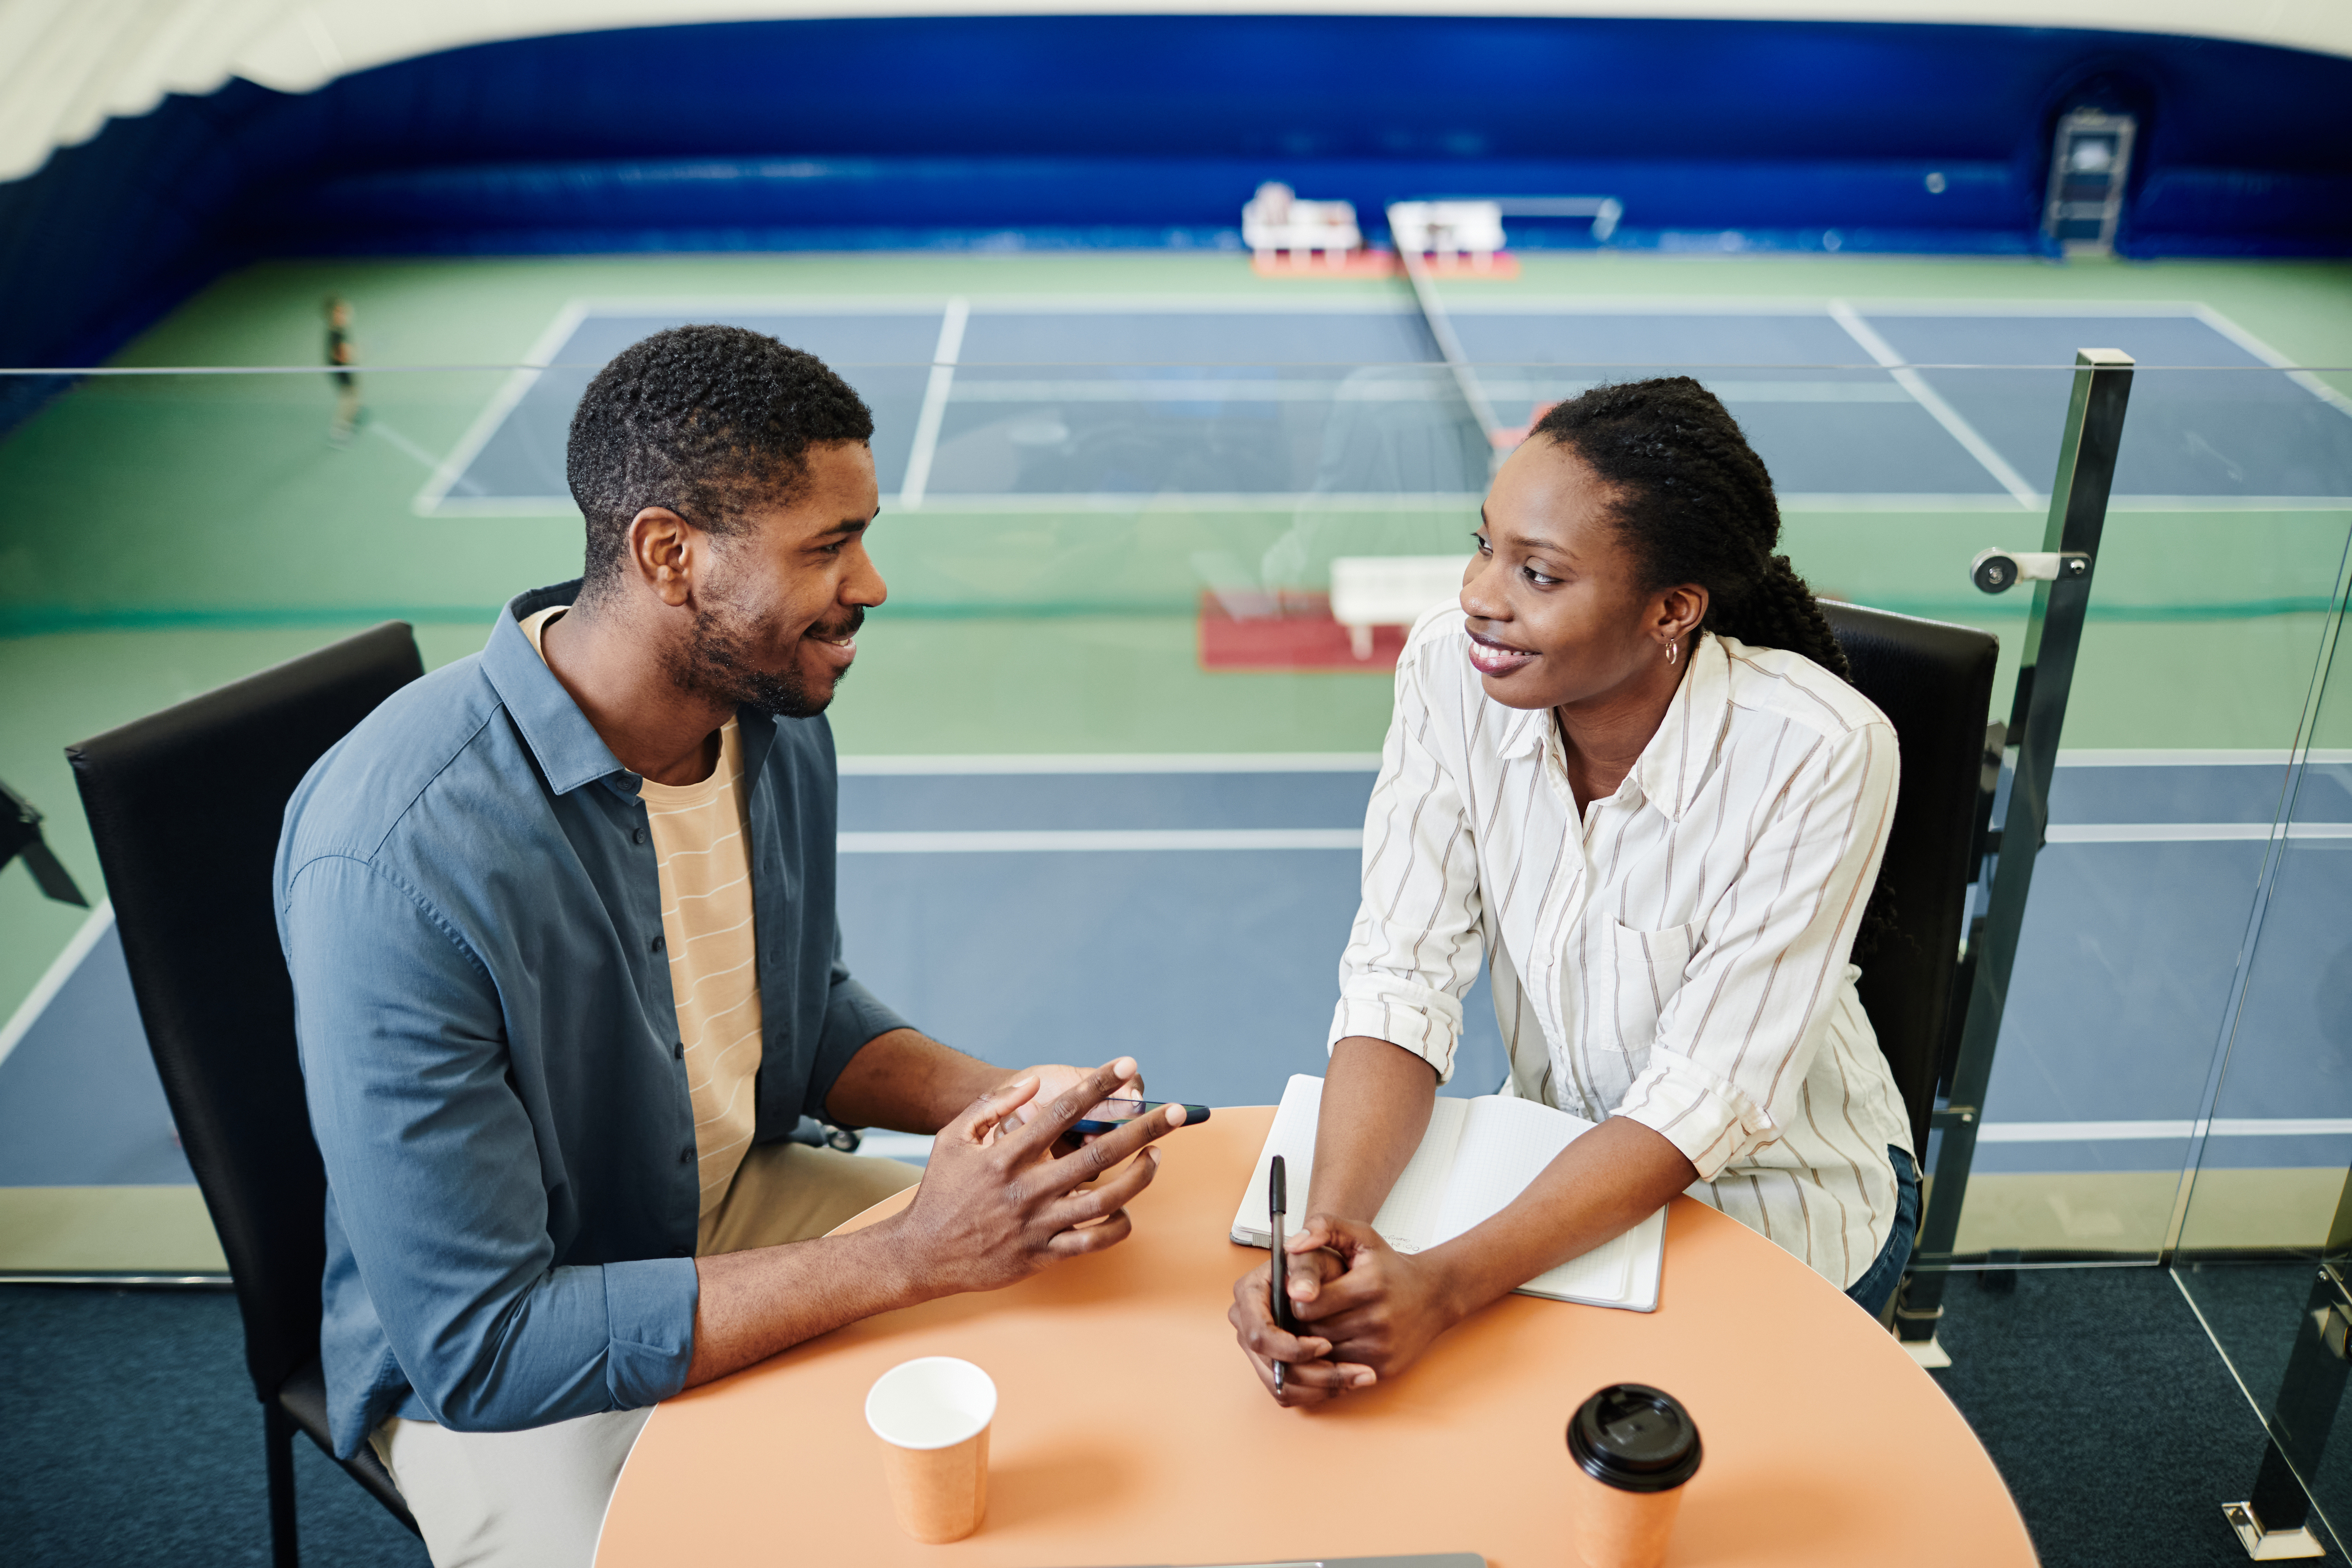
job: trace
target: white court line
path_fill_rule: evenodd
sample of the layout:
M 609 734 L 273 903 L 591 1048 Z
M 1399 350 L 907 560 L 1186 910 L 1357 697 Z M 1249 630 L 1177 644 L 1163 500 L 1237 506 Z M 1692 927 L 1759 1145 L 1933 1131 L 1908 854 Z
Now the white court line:
M 1265 512 L 1281 514 L 1286 520 L 1297 511 L 1405 513 L 1433 510 L 1458 511 L 1475 517 L 1482 492 L 1388 494 L 1374 492 L 1158 492 L 929 493 L 926 499 L 926 513 L 950 510 L 972 513 L 1129 516 L 1147 513 L 1181 515 L 1198 512 Z
M 412 500 L 412 511 L 418 516 L 447 515 L 442 506 L 451 490 L 555 356 L 592 311 L 588 301 L 574 299 L 561 309 L 526 354 L 523 364 L 510 372 L 498 392 L 492 396 Z M 571 505 L 569 496 L 561 499 L 564 507 Z
M 976 294 L 969 295 L 976 310 L 991 315 L 1173 315 L 1194 314 L 1266 315 L 1358 315 L 1412 317 L 1418 314 L 1418 305 L 1394 293 L 1392 279 L 1363 280 L 1365 292 L 1349 292 L 1349 280 L 1321 280 L 1340 285 L 1339 291 L 1294 295 L 1275 291 L 1225 295 L 1211 293 L 1049 295 Z
M 2013 517 L 2018 510 L 2014 498 L 1990 494 L 1790 492 L 1778 496 L 1781 511 L 1996 512 Z M 2109 514 L 2196 512 L 2231 514 L 2261 512 L 2331 513 L 2352 511 L 2352 497 L 2113 495 L 2107 509 Z M 2050 497 L 2037 494 L 2033 503 L 2037 510 L 2045 509 Z
M 2305 753 L 2278 749 L 2082 749 L 2061 750 L 2056 765 L 2060 767 L 2219 766 L 2282 766 L 2301 758 L 2316 766 L 2352 763 L 2352 750 L 2315 749 Z
M 2189 1139 L 2194 1137 L 2333 1136 L 2352 1134 L 2352 1119 L 2299 1118 L 2260 1118 L 2256 1119 L 2170 1120 L 2095 1121 L 1985 1121 L 1976 1134 L 1979 1142 L 2032 1143 Z
M 974 774 L 1118 774 L 1377 772 L 1381 761 L 1378 752 L 1190 752 L 1181 753 L 896 754 L 845 755 L 838 758 L 837 770 L 842 776 L 950 776 Z M 2062 750 L 2056 762 L 2058 767 L 2282 766 L 2295 759 L 2295 753 L 2277 749 L 2083 749 Z M 2352 765 L 2352 750 L 2321 749 L 2304 754 L 2304 760 L 2313 765 Z
M 738 313 L 761 316 L 929 315 L 939 312 L 946 300 L 938 295 L 915 294 L 908 295 L 828 295 L 819 298 L 782 295 L 704 296 L 589 296 L 579 301 L 590 314 L 610 317 L 655 317 L 707 320 L 714 313 Z
M 1904 388 L 2024 508 L 2046 506 L 2046 500 L 1955 409 L 1927 384 L 1917 371 L 1904 367 L 1903 357 L 1844 300 L 1832 300 L 1826 309 L 1831 317 Z
M 1989 1121 L 1979 1125 L 1979 1142 L 2018 1144 L 2186 1140 L 2197 1136 L 2234 1137 L 2341 1136 L 2352 1133 L 2352 1119 L 2265 1118 L 2248 1119 L 2116 1121 Z M 921 1160 L 929 1155 L 933 1140 L 922 1135 L 871 1131 L 864 1135 L 858 1152 L 862 1155 Z
M 906 854 L 1193 851 L 1360 850 L 1361 829 L 1257 829 L 1034 830 L 842 832 L 836 836 L 838 854 Z
M 1148 493 L 925 492 L 924 511 L 1002 512 L 1128 516 L 1140 512 L 1326 511 L 1377 511 L 1476 510 L 1481 492 L 1153 492 Z M 1994 513 L 2014 518 L 2019 509 L 2013 497 L 1989 491 L 1976 494 L 1786 492 L 1777 498 L 1782 512 Z M 2270 496 L 2117 496 L 2110 498 L 2109 514 L 2200 512 L 2223 515 L 2247 513 L 2333 513 L 2352 511 L 2352 497 Z M 532 517 L 572 515 L 576 509 L 571 496 L 447 497 L 438 504 L 434 516 Z M 2036 510 L 2046 505 L 2047 497 L 2036 497 Z
M 373 431 L 419 463 L 430 472 L 437 473 L 439 460 L 417 443 L 372 414 L 367 414 L 363 419 L 362 431 Z
M 76 932 L 0 1030 L 0 1063 L 5 1061 L 114 923 L 110 900 L 101 900 L 81 923 Z
M 576 503 L 571 496 L 549 496 L 446 497 L 426 511 L 421 500 L 415 509 L 419 515 L 444 518 L 532 518 L 554 516 L 578 516 Z
M 2193 300 L 1951 300 L 1712 296 L 1503 297 L 1455 291 L 1443 308 L 1461 314 L 1817 315 L 1825 310 L 1987 468 L 2017 502 L 2040 510 L 2048 503 L 1913 371 L 1890 367 L 1902 362 L 1863 319 L 1866 314 L 2191 318 L 2201 322 L 2330 404 L 2352 413 L 2351 401 L 2208 305 Z M 449 492 L 586 316 L 756 314 L 929 314 L 952 303 L 932 296 L 586 296 L 569 300 L 415 499 L 411 510 L 423 516 L 562 516 L 573 510 L 570 496 L 451 496 Z M 1232 313 L 1412 315 L 1417 307 L 1401 300 L 1250 293 L 1087 297 L 974 294 L 962 297 L 968 312 L 1048 315 Z M 1006 510 L 1128 513 L 1170 498 L 1032 496 L 929 496 L 927 464 L 917 499 L 939 510 Z M 1780 498 L 1785 510 L 2012 510 L 2015 507 L 1987 496 L 1790 494 Z M 2352 506 L 2344 497 L 2117 497 L 2110 510 L 2336 510 Z M 1281 493 L 1183 497 L 1179 504 L 1200 510 L 1260 510 L 1310 503 L 1406 508 L 1426 504 L 1414 497 L 1310 497 Z M 317 374 L 306 367 L 285 367 L 289 373 Z
M 1475 510 L 1483 497 L 1478 491 L 1397 494 L 1379 492 L 1161 492 L 1148 493 L 931 493 L 927 496 L 927 510 L 955 509 L 971 511 L 1125 514 L 1145 511 L 1283 511 L 1308 508 L 1328 511 Z M 2016 499 L 1991 491 L 1971 494 L 1790 492 L 1777 498 L 1785 511 L 1989 512 L 2012 518 L 2019 514 Z M 2224 514 L 2260 512 L 2326 513 L 2352 511 L 2352 497 L 2218 497 L 2119 496 L 2110 499 L 2109 514 L 2200 511 Z M 2049 497 L 2035 495 L 2034 510 L 2045 510 Z
M 952 384 L 970 309 L 968 300 L 959 297 L 946 301 L 924 396 L 915 429 L 899 500 L 900 507 L 910 510 L 921 507 Z
M 2273 823 L 2175 823 L 2133 824 L 2105 823 L 2101 824 L 2051 824 L 2044 832 L 2046 844 L 2116 844 L 2243 841 L 2266 842 L 2283 836 Z M 2284 837 L 2292 840 L 2352 839 L 2352 822 L 2294 821 L 2284 825 Z
M 965 375 L 954 384 L 953 400 L 958 403 L 1182 403 L 1196 402 L 1347 403 L 1377 402 L 1431 403 L 1452 395 L 1453 389 L 1439 378 L 1445 367 L 1432 363 L 1426 386 L 1406 382 L 1352 384 L 1342 379 L 1307 378 L 1205 380 L 1168 376 L 1030 380 Z M 1715 383 L 1711 389 L 1723 403 L 1906 403 L 1912 400 L 1906 389 L 1882 382 L 1727 380 Z M 1512 381 L 1484 377 L 1481 381 L 1492 398 L 1529 399 L 1573 395 L 1601 383 L 1580 379 Z
M 1448 309 L 1465 315 L 1595 315 L 1819 316 L 1834 301 L 1827 296 L 1539 295 L 1472 293 L 1459 289 L 1448 301 Z M 2203 307 L 2194 300 L 2103 300 L 1880 298 L 1848 295 L 1843 299 L 1864 315 L 2126 318 L 2195 317 Z
M 862 1133 L 856 1153 L 861 1156 L 893 1158 L 919 1163 L 927 1161 L 933 1148 L 933 1136 L 900 1132 L 885 1130 L 870 1130 Z
M 2062 299 L 2006 300 L 1976 298 L 1959 299 L 1867 298 L 1849 296 L 1848 300 L 1865 316 L 1899 315 L 1920 317 L 1954 316 L 2080 318 L 2168 318 L 2194 317 L 2202 307 L 2197 300 L 2069 300 Z
M 962 754 L 845 756 L 838 759 L 837 771 L 842 776 L 946 776 L 992 774 L 1129 774 L 1377 772 L 1381 760 L 1378 752 L 1307 752 L 1296 753 Z
M 1381 293 L 1349 297 L 1346 292 L 1293 296 L 1254 292 L 1228 296 L 1213 293 L 1105 294 L 1076 298 L 1056 293 L 1024 294 L 967 291 L 961 295 L 978 313 L 1019 315 L 1190 314 L 1357 314 L 1412 317 L 1418 307 L 1386 288 L 1386 279 L 1373 281 Z M 949 296 L 912 294 L 808 297 L 761 295 L 731 296 L 589 296 L 583 302 L 596 314 L 619 317 L 655 316 L 702 319 L 714 311 L 760 315 L 934 314 L 943 307 Z M 309 374 L 317 374 L 317 366 L 302 366 Z
M 2217 310 L 2200 303 L 2193 313 L 2199 321 L 2265 363 L 2283 372 L 2292 381 L 2336 410 L 2352 416 L 2352 397 L 2307 371 L 2293 369 L 2293 361 Z
M 1280 828 L 1276 829 L 1160 829 L 914 831 L 841 832 L 837 837 L 838 854 L 900 854 L 1207 851 L 1211 852 L 1360 849 L 1360 828 Z M 2278 836 L 2271 824 L 2053 824 L 2045 834 L 2051 844 L 2120 844 L 2267 841 Z M 2352 823 L 2289 823 L 2284 837 L 2295 840 L 2352 840 Z
M 1777 499 L 1781 512 L 1942 512 L 1998 513 L 2004 517 L 2015 517 L 2019 504 L 2013 496 L 1990 492 L 1966 495 L 1879 493 L 1799 492 L 1780 494 Z M 1906 401 L 1913 401 L 1906 389 L 1895 388 Z
M 1437 292 L 1429 268 L 1418 250 L 1402 248 L 1396 253 L 1419 304 L 1425 324 L 1484 438 L 1498 440 L 1503 427 L 1470 360 L 1463 347 Z
M 838 854 L 1213 852 L 1360 849 L 1362 830 L 1354 828 L 996 830 L 841 832 L 837 837 Z M 2081 824 L 2051 826 L 2045 841 L 2054 844 L 2125 844 L 2269 840 L 2277 836 L 2270 824 Z M 2284 836 L 2290 839 L 2352 839 L 2352 823 L 2293 823 Z

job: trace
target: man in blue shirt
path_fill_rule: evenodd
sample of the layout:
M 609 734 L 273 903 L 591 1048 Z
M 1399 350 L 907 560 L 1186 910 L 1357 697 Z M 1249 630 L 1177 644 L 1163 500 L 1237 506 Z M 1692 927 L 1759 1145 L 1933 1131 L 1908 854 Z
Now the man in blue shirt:
M 823 711 L 853 658 L 858 624 L 886 592 L 863 542 L 878 509 L 867 409 L 814 358 L 740 328 L 683 327 L 629 348 L 592 383 L 572 422 L 567 469 L 588 529 L 583 580 L 515 599 L 483 649 L 398 692 L 319 763 L 289 802 L 275 878 L 281 938 L 293 978 L 310 1110 L 329 1177 L 322 1352 L 338 1454 L 373 1441 L 410 1501 L 436 1563 L 586 1563 L 620 1463 L 652 1403 L 870 1314 L 961 1290 L 992 1289 L 1126 1237 L 1125 1204 L 1150 1180 L 1172 1109 L 1081 1147 L 1066 1135 L 1086 1109 L 1137 1075 L 1133 1061 L 1007 1074 L 918 1034 L 850 977 L 835 920 L 835 760 Z M 913 1204 L 890 1221 L 837 1238 L 823 1232 L 914 1177 L 911 1170 L 789 1142 L 800 1116 L 940 1134 Z

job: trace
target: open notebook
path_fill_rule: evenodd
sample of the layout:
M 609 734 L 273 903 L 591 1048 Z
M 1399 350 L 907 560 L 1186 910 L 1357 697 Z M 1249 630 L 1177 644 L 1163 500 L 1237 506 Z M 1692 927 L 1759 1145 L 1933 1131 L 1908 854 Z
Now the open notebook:
M 1373 1221 L 1375 1229 L 1400 1252 L 1416 1253 L 1468 1231 L 1508 1205 L 1570 1142 L 1594 1125 L 1576 1116 L 1526 1100 L 1487 1096 L 1475 1099 L 1438 1098 L 1426 1134 Z M 1624 1234 L 1520 1286 L 1519 1293 L 1643 1311 L 1656 1309 L 1662 1268 L 1665 1210 L 1662 1208 Z M 1287 1212 L 1295 1226 L 1311 1211 L 1309 1188 L 1322 1081 L 1318 1077 L 1292 1076 L 1231 1227 L 1234 1242 L 1266 1247 L 1269 1164 L 1276 1153 L 1286 1159 Z

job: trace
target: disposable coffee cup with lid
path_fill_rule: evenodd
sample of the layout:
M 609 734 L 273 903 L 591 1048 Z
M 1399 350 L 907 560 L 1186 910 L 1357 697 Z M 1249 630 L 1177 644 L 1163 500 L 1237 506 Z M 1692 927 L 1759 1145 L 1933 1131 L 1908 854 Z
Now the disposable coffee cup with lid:
M 1703 1449 L 1696 1424 L 1678 1402 L 1661 1390 L 1644 1384 L 1621 1384 L 1601 1389 L 1583 1403 L 1568 1424 L 1567 1446 L 1578 1477 L 1572 1486 L 1571 1531 L 1586 1568 L 1658 1568 L 1671 1535 L 1684 1486 L 1699 1468 Z

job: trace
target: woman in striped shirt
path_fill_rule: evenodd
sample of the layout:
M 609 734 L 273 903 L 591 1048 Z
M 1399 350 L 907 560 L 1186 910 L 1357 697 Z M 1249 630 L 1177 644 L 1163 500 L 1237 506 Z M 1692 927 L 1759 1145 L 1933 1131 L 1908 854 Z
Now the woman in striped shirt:
M 1232 1317 L 1244 1348 L 1272 1393 L 1274 1361 L 1287 1363 L 1282 1403 L 1314 1404 L 1399 1373 L 1450 1325 L 1538 1274 L 1614 1237 L 1683 1191 L 1765 1233 L 1878 1314 L 1892 1297 L 1916 1230 L 1917 1186 L 1904 1105 L 1856 997 L 1852 952 L 1887 839 L 1899 768 L 1893 728 L 1846 680 L 1847 665 L 1811 593 L 1776 548 L 1780 524 L 1769 475 L 1720 402 L 1692 379 L 1597 387 L 1546 414 L 1491 486 L 1458 604 L 1423 618 L 1399 660 L 1394 712 L 1366 824 L 1361 903 L 1344 957 L 1306 1224 L 1291 1240 L 1290 1289 L 1302 1335 L 1273 1324 L 1261 1270 L 1237 1283 Z M 1452 1075 L 1466 992 L 1487 963 L 1515 1092 L 1601 1123 L 1561 1153 L 1516 1203 L 1455 1240 L 1408 1257 L 1390 1248 L 1370 1224 L 1424 1132 L 1437 1088 Z

